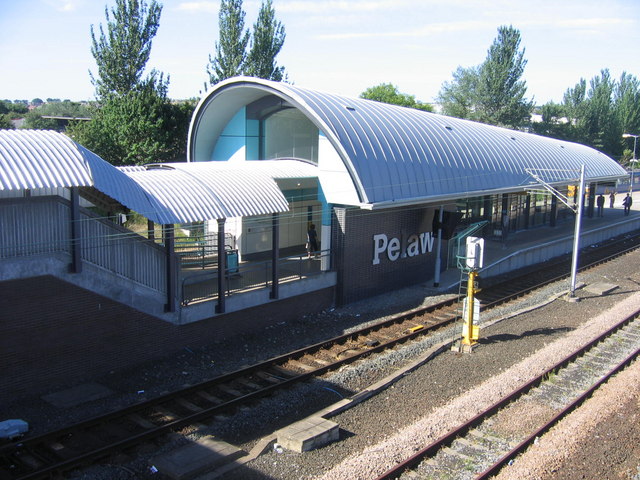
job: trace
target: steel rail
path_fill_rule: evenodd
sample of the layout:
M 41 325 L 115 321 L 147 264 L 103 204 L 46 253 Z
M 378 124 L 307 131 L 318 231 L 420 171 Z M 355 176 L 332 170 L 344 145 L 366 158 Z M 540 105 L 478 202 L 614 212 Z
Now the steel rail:
M 67 470 L 74 466 L 103 457 L 112 453 L 193 424 L 216 414 L 246 403 L 250 400 L 264 397 L 278 390 L 323 374 L 368 355 L 379 352 L 417 337 L 451 322 L 447 319 L 408 333 L 386 342 L 382 342 L 329 364 L 304 372 L 233 399 L 153 428 L 78 455 L 72 458 L 50 464 L 36 471 L 15 477 L 16 480 L 30 480 Z M 375 332 L 381 328 L 413 318 L 418 314 L 425 314 L 424 309 L 404 313 L 382 323 L 368 327 L 359 331 L 339 336 L 271 359 L 265 362 L 241 369 L 205 382 L 148 401 L 140 402 L 120 410 L 86 420 L 60 430 L 29 438 L 0 448 L 0 458 L 15 452 L 29 452 L 29 449 L 74 433 L 88 430 L 114 420 L 168 403 L 173 399 L 183 397 L 193 392 L 199 391 L 259 372 L 266 371 L 271 367 L 283 364 L 292 359 L 342 343 L 358 336 L 364 336 Z M 434 311 L 455 304 L 456 300 L 449 300 L 428 307 L 427 311 Z
M 501 409 L 521 396 L 539 385 L 550 374 L 568 365 L 600 342 L 640 316 L 640 308 L 632 314 L 628 316 L 603 333 L 552 366 L 539 375 L 502 398 L 489 407 L 466 422 L 451 430 L 407 459 L 378 476 L 375 480 L 389 480 L 395 478 L 407 470 L 418 465 L 426 458 L 432 456 L 443 447 L 450 444 L 458 437 L 465 434 Z M 486 478 L 497 471 L 516 454 L 524 450 L 538 435 L 534 435 L 518 445 L 508 454 L 503 457 L 494 465 L 481 474 L 478 478 Z M 587 399 L 597 388 L 591 388 L 566 408 L 565 416 Z M 609 376 L 617 373 L 640 354 L 640 349 L 611 370 Z M 562 416 L 558 414 L 540 430 L 545 431 L 552 427 Z M 601 386 L 604 381 L 598 381 L 596 385 Z
M 640 349 L 638 349 L 628 356 L 611 370 L 602 378 L 544 425 L 534 432 L 527 438 L 521 442 L 509 452 L 502 457 L 491 466 L 483 472 L 476 476 L 476 480 L 486 479 L 498 473 L 498 471 L 514 457 L 524 451 L 530 445 L 534 443 L 535 439 L 545 433 L 566 416 L 580 406 L 597 390 L 613 376 L 621 371 L 633 362 L 640 354 Z
M 98 426 L 120 418 L 165 404 L 178 398 L 260 372 L 268 371 L 270 367 L 284 364 L 291 360 L 312 354 L 359 337 L 364 337 L 384 328 L 455 305 L 458 301 L 457 297 L 434 305 L 418 308 L 398 314 L 383 322 L 278 356 L 261 363 L 219 376 L 215 378 L 157 398 L 137 403 L 123 409 L 89 419 L 59 430 L 28 438 L 0 448 L 0 459 L 14 452 L 27 451 L 34 446 Z M 14 478 L 18 480 L 36 479 L 57 472 L 64 471 L 72 467 L 104 456 L 208 418 L 222 411 L 231 409 L 250 400 L 266 396 L 277 390 L 322 374 L 371 354 L 379 352 L 427 333 L 453 322 L 459 318 L 459 314 L 455 313 L 444 319 L 386 342 L 382 342 L 329 364 L 283 379 L 279 383 L 270 385 L 197 412 L 134 435 L 130 437 L 79 455 L 75 458 L 57 462 L 40 470 Z M 505 295 L 499 300 L 483 306 L 484 310 L 513 298 L 517 298 L 535 289 L 567 276 L 563 275 Z M 620 255 L 638 247 L 633 246 L 623 252 L 608 256 L 582 268 L 587 268 Z M 500 290 L 502 283 L 489 288 Z M 513 280 L 506 284 L 512 286 Z M 606 248 L 610 248 L 614 245 L 610 244 Z

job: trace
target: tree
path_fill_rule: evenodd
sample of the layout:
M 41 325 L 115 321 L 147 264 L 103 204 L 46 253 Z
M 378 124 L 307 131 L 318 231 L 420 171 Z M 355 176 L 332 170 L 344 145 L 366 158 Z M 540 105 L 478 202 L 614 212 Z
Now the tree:
M 194 101 L 173 104 L 157 92 L 152 82 L 148 83 L 145 88 L 138 88 L 118 97 L 114 96 L 109 98 L 102 104 L 96 107 L 92 120 L 87 122 L 72 122 L 66 131 L 74 140 L 90 149 L 107 161 L 115 165 L 139 165 L 158 162 L 183 161 L 186 159 L 186 140 L 189 121 L 195 105 Z
M 475 98 L 479 76 L 479 67 L 471 67 L 467 68 L 459 67 L 453 74 L 453 81 L 444 83 L 438 96 L 438 101 L 441 105 L 443 114 L 450 116 L 469 119 L 473 117 L 476 109 Z
M 625 72 L 623 72 L 616 86 L 614 93 L 614 108 L 617 118 L 617 122 L 622 133 L 630 133 L 637 134 L 640 130 L 640 83 L 637 78 Z
M 10 115 L 6 114 L 0 114 L 0 129 L 15 129 L 15 127 L 12 121 L 11 120 Z
M 26 101 L 14 101 L 13 103 L 7 104 L 6 105 L 9 111 L 10 112 L 14 112 L 11 114 L 16 114 L 20 115 L 25 114 L 28 112 L 28 102 Z
M 613 107 L 613 94 L 615 87 L 614 82 L 611 78 L 609 71 L 605 69 L 601 71 L 600 75 L 593 78 L 590 82 L 590 88 L 588 92 L 588 100 L 586 103 L 586 110 L 583 122 L 585 129 L 586 139 L 586 143 L 601 151 L 612 152 L 616 151 L 616 146 L 620 144 L 621 133 L 617 123 L 617 119 Z
M 219 41 L 215 45 L 216 55 L 214 59 L 209 54 L 209 64 L 206 69 L 209 76 L 210 85 L 214 85 L 227 78 L 243 74 L 245 69 L 246 51 L 249 40 L 249 32 L 244 30 L 244 23 L 245 13 L 242 8 L 242 0 L 221 0 L 219 15 Z
M 622 133 L 632 133 L 640 131 L 640 83 L 637 78 L 624 72 L 617 82 L 612 79 L 608 70 L 604 69 L 588 82 L 581 78 L 576 85 L 565 92 L 561 106 L 550 103 L 542 107 L 543 113 L 552 109 L 556 112 L 554 118 L 550 116 L 539 125 L 534 125 L 534 130 L 541 134 L 585 144 L 602 151 L 614 158 L 626 159 L 625 150 L 628 146 L 622 137 Z
M 489 123 L 517 128 L 528 123 L 533 106 L 533 102 L 526 100 L 525 96 L 527 88 L 525 80 L 521 80 L 527 62 L 524 57 L 525 49 L 520 50 L 520 33 L 516 28 L 503 26 L 498 29 L 498 36 L 494 41 L 488 52 L 487 58 L 480 68 L 478 86 L 479 120 Z
M 526 64 L 524 56 L 525 50 L 520 50 L 520 32 L 513 27 L 500 26 L 498 30 L 498 35 L 489 49 L 485 61 L 478 67 L 465 68 L 459 67 L 452 82 L 444 84 L 437 98 L 442 105 L 444 113 L 487 123 L 515 128 L 520 128 L 528 124 L 533 107 L 533 102 L 526 99 L 526 82 L 521 80 Z
M 251 38 L 251 47 L 246 59 L 245 75 L 277 81 L 282 81 L 285 75 L 283 66 L 277 67 L 276 58 L 284 43 L 285 37 L 285 30 L 283 25 L 275 19 L 275 12 L 272 6 L 272 0 L 267 0 L 262 3 L 257 20 L 253 28 L 253 34 Z
M 50 130 L 54 130 L 63 131 L 64 129 L 59 127 L 58 123 L 55 119 L 47 118 L 43 118 L 42 113 L 36 110 L 32 110 L 26 114 L 24 118 L 25 120 L 20 129 L 31 129 Z
M 152 41 L 158 29 L 162 6 L 152 0 L 148 7 L 144 0 L 116 0 L 116 7 L 111 9 L 112 19 L 106 6 L 105 13 L 107 24 L 107 31 L 100 25 L 100 35 L 97 40 L 92 24 L 91 29 L 92 46 L 91 51 L 96 61 L 98 69 L 97 78 L 90 72 L 91 81 L 95 87 L 98 98 L 105 98 L 111 95 L 127 95 L 131 90 L 141 88 L 143 82 L 142 77 L 146 64 L 150 56 Z M 153 69 L 146 80 L 146 84 L 153 84 L 158 90 L 162 90 L 166 85 L 162 75 Z
M 92 113 L 86 105 L 76 102 L 64 101 L 66 102 L 59 102 L 47 103 L 27 113 L 25 117 L 25 121 L 21 128 L 26 129 L 48 129 L 60 131 L 65 131 L 67 122 L 43 117 L 50 116 L 74 118 L 86 118 L 90 117 Z
M 432 106 L 415 100 L 415 96 L 399 92 L 397 87 L 390 83 L 384 83 L 373 87 L 368 88 L 360 94 L 361 98 L 372 100 L 384 103 L 397 105 L 427 111 L 433 111 Z
M 180 161 L 185 159 L 187 129 L 194 104 L 174 104 L 168 99 L 167 94 L 169 80 L 164 81 L 163 74 L 153 70 L 143 79 L 143 74 L 149 57 L 153 38 L 157 32 L 162 7 L 154 0 L 148 6 L 144 0 L 116 0 L 116 7 L 110 12 L 105 8 L 107 20 L 107 34 L 100 26 L 100 39 L 96 40 L 92 27 L 92 52 L 98 66 L 99 78 L 92 77 L 98 99 L 91 112 L 92 120 L 87 122 L 71 122 L 66 131 L 71 137 L 114 165 L 146 164 L 152 162 Z
M 565 115 L 565 110 L 562 105 L 550 102 L 539 108 L 539 112 L 541 115 L 541 122 L 532 123 L 532 130 L 537 134 L 554 138 L 567 140 L 571 140 L 571 125 L 568 121 Z

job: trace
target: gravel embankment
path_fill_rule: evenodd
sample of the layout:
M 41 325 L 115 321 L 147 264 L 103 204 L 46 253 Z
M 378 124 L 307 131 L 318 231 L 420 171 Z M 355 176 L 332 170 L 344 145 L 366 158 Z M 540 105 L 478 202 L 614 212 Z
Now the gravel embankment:
M 465 416 L 473 413 L 497 395 L 511 389 L 553 358 L 565 354 L 614 320 L 614 314 L 603 315 L 595 322 L 596 317 L 624 301 L 627 309 L 640 306 L 639 287 L 640 256 L 632 254 L 582 276 L 580 280 L 589 283 L 605 281 L 618 284 L 620 288 L 606 297 L 597 297 L 583 290 L 578 293 L 582 300 L 576 304 L 556 300 L 531 311 L 505 320 L 483 329 L 481 345 L 471 356 L 448 352 L 441 355 L 376 397 L 332 419 L 342 428 L 341 441 L 316 451 L 303 454 L 270 452 L 243 468 L 223 477 L 250 479 L 321 479 L 325 480 L 373 478 L 384 469 L 379 464 L 389 466 L 418 447 L 418 441 L 436 437 Z M 397 352 L 359 363 L 356 368 L 334 374 L 325 380 L 333 386 L 353 386 L 354 379 L 363 378 L 374 381 L 373 370 L 383 375 L 409 357 L 409 351 L 422 349 L 415 344 Z M 564 282 L 545 289 L 514 305 L 507 306 L 486 316 L 485 320 L 507 317 L 516 311 L 542 305 L 568 287 Z M 402 431 L 404 439 L 396 437 Z M 538 478 L 525 476 L 519 478 Z
M 267 479 L 282 480 L 358 478 L 370 478 L 383 467 L 375 466 L 378 458 L 387 466 L 402 456 L 407 447 L 392 441 L 401 432 L 417 431 L 425 438 L 445 429 L 464 410 L 479 406 L 501 390 L 509 389 L 551 356 L 590 335 L 596 327 L 595 318 L 622 302 L 639 306 L 640 276 L 640 255 L 632 253 L 579 277 L 579 281 L 590 283 L 606 281 L 620 285 L 616 291 L 606 297 L 598 297 L 584 290 L 578 291 L 581 302 L 571 303 L 556 299 L 567 287 L 568 281 L 548 287 L 514 304 L 501 307 L 483 316 L 483 321 L 498 321 L 482 329 L 480 345 L 473 354 L 443 353 L 375 397 L 331 419 L 341 426 L 341 440 L 322 449 L 304 454 L 271 451 L 252 462 L 225 475 L 224 479 Z M 43 430 L 141 399 L 140 390 L 151 396 L 187 383 L 193 383 L 343 332 L 401 309 L 414 307 L 424 302 L 426 286 L 417 286 L 395 294 L 306 317 L 293 324 L 279 325 L 254 335 L 223 342 L 198 351 L 185 351 L 182 355 L 125 372 L 117 372 L 95 381 L 111 388 L 116 393 L 110 398 L 64 411 L 54 409 L 38 399 L 28 399 L 2 413 L 1 418 L 25 418 L 37 429 Z M 363 360 L 317 380 L 271 397 L 253 408 L 238 411 L 223 424 L 213 424 L 208 433 L 248 451 L 262 437 L 358 391 L 394 371 L 434 344 L 459 334 L 457 327 L 433 338 L 401 347 L 392 352 Z M 98 467 L 77 475 L 77 479 L 161 479 L 162 475 L 149 473 L 147 459 L 158 454 L 158 450 L 151 448 L 134 460 L 119 466 Z M 189 435 L 176 440 L 176 444 L 183 444 L 196 437 Z M 600 329 L 613 315 L 606 315 L 597 324 Z M 637 414 L 640 408 L 637 402 L 626 414 Z M 525 474 L 518 478 L 562 478 L 566 477 L 529 476 Z M 547 354 L 534 354 L 547 347 Z M 556 343 L 563 338 L 568 344 Z

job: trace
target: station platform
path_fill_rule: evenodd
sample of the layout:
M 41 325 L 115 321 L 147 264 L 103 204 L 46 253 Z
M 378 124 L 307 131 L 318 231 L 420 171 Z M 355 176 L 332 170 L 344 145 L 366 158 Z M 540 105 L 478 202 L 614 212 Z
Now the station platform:
M 572 252 L 575 226 L 574 217 L 569 215 L 565 220 L 552 227 L 544 225 L 509 233 L 505 241 L 493 238 L 485 239 L 484 254 L 484 267 L 478 272 L 481 279 L 491 278 Z M 595 244 L 625 233 L 640 229 L 640 192 L 634 192 L 634 204 L 629 215 L 624 215 L 622 200 L 625 195 L 619 193 L 613 208 L 609 208 L 608 198 L 602 217 L 597 217 L 597 210 L 591 218 L 585 213 L 582 217 L 580 248 Z M 228 278 L 228 289 L 231 294 L 227 300 L 227 313 L 269 303 L 269 298 L 270 266 L 270 262 L 241 262 L 240 269 L 242 274 Z M 284 263 L 279 273 L 281 283 L 281 299 L 329 288 L 336 283 L 335 271 L 322 272 L 320 259 L 308 260 L 304 254 L 280 260 Z M 435 296 L 446 293 L 457 292 L 462 275 L 455 265 L 441 272 L 437 287 L 432 280 L 422 285 L 428 289 L 427 295 Z M 211 300 L 188 305 L 183 308 L 181 324 L 212 317 L 212 309 Z M 189 295 L 198 296 L 195 290 L 203 291 L 203 298 L 217 295 L 214 275 L 201 273 L 194 277 L 202 276 L 203 281 L 188 285 L 184 291 Z M 443 252 L 443 262 L 447 261 L 447 253 Z
M 546 261 L 573 251 L 575 223 L 573 218 L 570 218 L 554 227 L 546 225 L 510 233 L 505 241 L 486 239 L 484 247 L 484 266 L 479 272 L 480 278 L 489 278 L 528 266 Z M 607 199 L 602 218 L 597 216 L 597 209 L 594 209 L 594 215 L 590 218 L 583 213 L 580 240 L 580 248 L 595 244 L 625 233 L 640 229 L 640 192 L 633 192 L 633 203 L 629 215 L 625 215 L 622 204 L 625 194 L 619 193 L 614 204 L 614 208 L 609 208 L 609 199 Z M 457 268 L 449 268 L 441 274 L 437 291 L 446 292 L 458 287 L 461 275 Z

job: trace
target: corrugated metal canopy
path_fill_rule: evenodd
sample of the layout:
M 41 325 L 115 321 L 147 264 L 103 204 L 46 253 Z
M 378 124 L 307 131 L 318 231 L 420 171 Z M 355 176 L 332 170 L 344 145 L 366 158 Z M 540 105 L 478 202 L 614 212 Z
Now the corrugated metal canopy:
M 52 131 L 24 130 L 0 130 L 0 190 L 14 190 L 82 186 L 89 186 L 93 184 L 90 165 L 95 155 L 72 141 L 68 137 Z
M 18 131 L 0 130 L 0 190 L 15 190 L 66 187 L 93 187 L 127 207 L 158 223 L 164 224 L 181 223 L 231 217 L 266 214 L 287 211 L 288 203 L 273 178 L 281 170 L 295 176 L 304 173 L 313 175 L 313 167 L 302 162 L 285 162 L 269 169 L 267 165 L 252 169 L 250 165 L 222 165 L 218 163 L 196 164 L 173 164 L 116 168 L 93 153 L 62 134 L 51 131 L 23 130 Z
M 174 223 L 181 223 L 207 219 L 226 218 L 266 214 L 287 211 L 288 203 L 273 178 L 274 172 L 267 169 L 265 165 L 260 168 L 254 168 L 247 163 L 229 164 L 221 162 L 203 162 L 201 163 L 178 163 L 151 165 L 144 167 L 126 167 L 122 169 L 124 173 L 140 185 L 167 209 L 173 212 L 179 219 Z
M 352 98 L 314 91 L 287 84 L 240 76 L 220 83 L 202 99 L 195 112 L 190 131 L 189 152 L 201 150 L 197 130 L 202 124 L 211 127 L 218 108 L 239 108 L 239 102 L 260 98 L 259 93 L 277 96 L 302 111 L 324 134 L 341 157 L 362 205 L 368 207 L 390 206 L 519 190 L 535 182 L 527 170 L 534 170 L 549 183 L 567 183 L 576 179 L 583 163 L 588 181 L 614 180 L 628 175 L 619 164 L 604 154 L 586 146 L 407 108 L 356 98 Z

